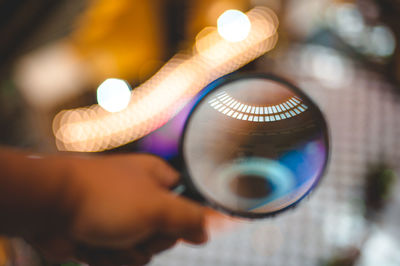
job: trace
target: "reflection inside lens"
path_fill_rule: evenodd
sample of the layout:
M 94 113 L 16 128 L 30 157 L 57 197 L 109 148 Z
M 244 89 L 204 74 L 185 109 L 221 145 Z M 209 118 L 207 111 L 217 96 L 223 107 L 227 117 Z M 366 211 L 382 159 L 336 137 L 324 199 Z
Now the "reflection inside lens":
M 226 163 L 216 169 L 216 173 L 214 174 L 217 178 L 208 189 L 217 193 L 212 196 L 224 205 L 224 206 L 236 211 L 244 212 L 248 211 L 257 212 L 257 210 L 287 195 L 294 186 L 294 177 L 292 172 L 283 165 L 275 161 L 259 157 L 250 157 L 246 158 L 243 157 Z
M 253 175 L 240 175 L 236 178 L 230 183 L 230 188 L 232 192 L 236 194 L 240 197 L 249 198 L 261 198 L 266 197 L 271 194 L 273 189 L 269 183 L 267 178 L 263 178 L 259 176 Z
M 228 82 L 209 92 L 193 111 L 186 127 L 183 146 L 183 155 L 192 182 L 202 195 L 209 201 L 232 212 L 244 212 L 264 214 L 280 210 L 295 203 L 310 191 L 321 175 L 327 159 L 327 150 L 326 127 L 318 108 L 302 95 L 284 83 L 261 77 L 248 77 Z
M 210 106 L 222 113 L 237 119 L 242 120 L 246 120 L 256 122 L 270 122 L 277 121 L 293 117 L 303 112 L 308 108 L 298 97 L 294 96 L 289 98 L 285 101 L 281 103 L 275 105 L 269 106 L 254 106 L 248 105 L 237 100 L 232 97 L 224 91 L 223 91 L 214 98 L 209 101 Z

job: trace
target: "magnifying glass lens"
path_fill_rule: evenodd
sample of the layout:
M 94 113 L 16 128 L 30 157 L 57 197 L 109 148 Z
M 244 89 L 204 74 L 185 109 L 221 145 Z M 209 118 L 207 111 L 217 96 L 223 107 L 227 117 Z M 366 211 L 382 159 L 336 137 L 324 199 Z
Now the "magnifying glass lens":
M 183 156 L 191 182 L 198 192 L 209 202 L 234 214 L 264 215 L 276 212 L 295 204 L 311 190 L 318 181 L 325 167 L 328 155 L 328 141 L 326 124 L 320 111 L 305 95 L 293 86 L 284 81 L 261 76 L 251 76 L 227 81 L 210 91 L 194 108 L 186 125 L 182 148 Z

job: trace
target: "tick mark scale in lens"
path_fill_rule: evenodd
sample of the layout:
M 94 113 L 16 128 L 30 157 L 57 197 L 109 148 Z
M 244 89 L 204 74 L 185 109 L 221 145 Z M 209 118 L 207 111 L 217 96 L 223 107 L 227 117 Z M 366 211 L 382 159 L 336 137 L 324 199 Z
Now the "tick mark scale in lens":
M 308 108 L 300 99 L 295 96 L 291 97 L 285 101 L 281 103 L 276 105 L 264 106 L 257 106 L 249 105 L 239 102 L 224 91 L 209 101 L 209 105 L 221 113 L 231 117 L 239 120 L 243 120 L 255 122 L 267 122 L 278 121 L 293 117 L 305 112 Z M 244 114 L 252 114 L 249 116 Z

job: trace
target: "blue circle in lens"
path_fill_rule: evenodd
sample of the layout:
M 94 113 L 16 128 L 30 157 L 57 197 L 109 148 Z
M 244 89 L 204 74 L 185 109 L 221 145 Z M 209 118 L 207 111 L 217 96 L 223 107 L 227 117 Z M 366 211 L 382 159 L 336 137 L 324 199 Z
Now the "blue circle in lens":
M 277 161 L 259 157 L 251 157 L 247 158 L 241 158 L 234 161 L 221 167 L 216 175 L 219 181 L 219 190 L 221 194 L 226 194 L 221 197 L 232 197 L 233 201 L 227 199 L 226 202 L 235 202 L 235 208 L 244 211 L 252 211 L 256 212 L 258 208 L 262 207 L 288 195 L 296 184 L 296 180 L 294 175 L 291 170 L 284 165 Z M 268 193 L 260 197 L 257 196 L 249 197 L 242 196 L 237 192 L 242 188 L 238 187 L 238 191 L 232 190 L 230 185 L 228 184 L 233 180 L 248 176 L 265 180 L 264 186 L 268 186 Z M 263 185 L 259 181 L 257 185 Z M 255 191 L 257 189 L 249 187 Z M 242 183 L 241 186 L 246 185 Z

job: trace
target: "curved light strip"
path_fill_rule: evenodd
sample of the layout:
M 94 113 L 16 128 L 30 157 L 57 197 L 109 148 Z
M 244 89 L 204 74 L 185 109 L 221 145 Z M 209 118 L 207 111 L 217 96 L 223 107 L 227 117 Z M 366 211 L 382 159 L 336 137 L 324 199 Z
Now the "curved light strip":
M 209 101 L 209 105 L 221 113 L 236 119 L 241 120 L 256 122 L 269 122 L 282 120 L 293 117 L 307 110 L 308 108 L 299 98 L 295 96 L 291 97 L 287 100 L 277 105 L 262 106 L 250 105 L 245 104 L 238 101 L 232 97 L 227 93 L 223 91 L 214 98 Z
M 70 110 L 61 111 L 53 120 L 53 131 L 56 138 L 56 143 L 59 150 L 94 152 L 113 148 L 127 143 L 146 135 L 164 124 L 175 114 L 194 96 L 206 85 L 217 78 L 237 69 L 272 49 L 277 41 L 277 31 L 278 21 L 276 16 L 271 10 L 264 7 L 257 7 L 246 13 L 251 23 L 251 31 L 245 40 L 235 43 L 230 43 L 220 37 L 216 29 L 208 27 L 198 35 L 194 48 L 192 53 L 179 53 L 167 62 L 152 78 L 133 90 L 129 106 L 123 111 L 116 113 L 109 113 L 97 105 Z

